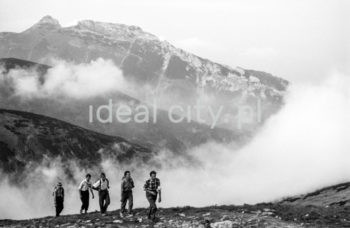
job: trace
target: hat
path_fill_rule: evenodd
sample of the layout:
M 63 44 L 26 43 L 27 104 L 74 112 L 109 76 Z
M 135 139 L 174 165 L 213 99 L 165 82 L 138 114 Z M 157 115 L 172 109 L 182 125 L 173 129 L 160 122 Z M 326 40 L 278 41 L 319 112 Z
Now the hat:
M 62 186 L 62 183 L 60 182 L 59 181 L 57 185 L 59 186 Z

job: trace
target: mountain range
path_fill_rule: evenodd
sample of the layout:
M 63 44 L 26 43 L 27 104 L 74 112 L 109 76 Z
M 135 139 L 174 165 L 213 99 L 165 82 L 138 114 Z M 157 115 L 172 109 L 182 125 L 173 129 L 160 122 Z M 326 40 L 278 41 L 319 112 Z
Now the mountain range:
M 240 67 L 233 68 L 202 58 L 178 48 L 135 26 L 86 20 L 78 22 L 75 26 L 62 27 L 57 20 L 49 16 L 45 16 L 38 22 L 26 30 L 20 33 L 8 32 L 0 32 L 0 66 L 2 66 L 2 80 L 0 94 L 1 101 L 0 108 L 8 110 L 15 110 L 44 116 L 43 118 L 54 118 L 99 134 L 122 138 L 135 145 L 142 145 L 149 150 L 156 152 L 162 150 L 169 150 L 173 152 L 185 154 L 188 149 L 210 141 L 214 141 L 222 143 L 235 142 L 239 145 L 249 141 L 266 119 L 278 111 L 283 105 L 283 98 L 289 83 L 285 80 L 264 72 L 244 69 Z M 34 71 L 38 76 L 40 85 L 44 83 L 50 70 L 53 58 L 75 64 L 89 63 L 100 58 L 112 61 L 114 65 L 122 71 L 123 77 L 136 88 L 146 87 L 152 94 L 165 101 L 158 112 L 158 120 L 155 124 L 151 123 L 143 124 L 132 122 L 126 124 L 117 122 L 110 124 L 92 123 L 88 121 L 88 105 L 98 106 L 106 103 L 109 99 L 130 104 L 134 109 L 137 104 L 151 105 L 141 97 L 136 97 L 118 90 L 83 99 L 44 96 L 24 98 L 16 94 L 13 82 L 18 76 L 10 74 L 11 70 L 21 70 Z M 229 121 L 221 123 L 213 129 L 207 124 L 194 121 L 190 123 L 184 121 L 176 124 L 169 122 L 167 104 L 195 105 L 200 97 L 211 97 L 213 106 L 223 105 L 229 109 L 225 117 Z M 242 129 L 237 129 L 232 127 L 237 121 L 237 115 L 240 111 L 238 105 L 249 105 L 255 109 L 257 99 L 261 104 L 261 122 L 255 122 Z M 52 150 L 51 145 L 43 144 L 46 150 Z M 3 138 L 1 143 L 13 146 L 12 142 L 5 142 Z M 24 148 L 16 148 L 17 154 Z M 40 125 L 35 125 L 34 129 L 39 130 Z M 23 135 L 29 133 L 24 131 Z

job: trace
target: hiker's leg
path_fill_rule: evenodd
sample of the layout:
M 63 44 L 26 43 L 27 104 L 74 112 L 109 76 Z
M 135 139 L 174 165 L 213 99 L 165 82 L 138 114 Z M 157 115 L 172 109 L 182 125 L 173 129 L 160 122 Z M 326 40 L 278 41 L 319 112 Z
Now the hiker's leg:
M 56 196 L 54 199 L 55 210 L 56 218 L 58 215 L 58 204 Z
M 156 205 L 155 204 L 156 200 L 156 196 L 149 194 L 147 195 L 147 199 L 150 205 L 149 210 L 148 218 L 149 218 L 153 219 L 155 215 L 155 209 Z
M 81 193 L 81 197 L 80 198 L 82 203 L 80 213 L 84 210 L 84 205 L 85 207 L 84 203 L 84 199 L 82 191 Z
M 110 198 L 108 190 L 106 190 L 105 205 L 105 212 L 106 212 L 108 207 L 110 203 Z
M 83 210 L 87 211 L 89 206 L 89 193 L 88 191 L 84 191 L 82 192 L 83 196 L 82 194 L 83 202 Z
M 82 191 L 80 192 L 81 196 L 81 203 L 82 201 L 81 211 L 85 210 L 86 206 L 86 198 L 85 193 L 87 192 L 83 191 Z
M 127 199 L 127 195 L 126 192 L 122 192 L 121 199 L 121 205 L 120 212 L 123 213 L 125 212 L 125 208 L 127 201 L 128 197 Z
M 55 203 L 56 217 L 58 217 L 59 216 L 60 212 L 59 204 L 57 199 L 55 199 Z
M 63 197 L 61 203 L 61 207 L 60 214 L 63 210 L 64 208 Z
M 104 210 L 103 212 L 104 208 L 104 196 L 103 191 L 99 191 L 99 204 L 101 213 L 104 213 Z
M 149 203 L 148 213 L 148 217 L 150 220 L 151 216 L 152 209 L 151 204 L 151 199 L 149 194 L 147 193 L 146 192 L 146 197 Z
M 128 212 L 131 214 L 132 213 L 133 205 L 133 193 L 130 191 L 128 195 L 128 204 L 129 208 Z
M 86 202 L 84 203 L 86 203 L 85 207 L 86 213 L 88 211 L 89 205 L 89 191 L 87 191 L 87 192 L 86 196 L 87 194 L 86 198 Z
M 156 217 L 157 208 L 156 204 L 157 198 L 157 194 L 155 197 L 154 195 L 153 202 L 153 219 L 157 218 Z
M 57 216 L 59 216 L 63 209 L 63 198 L 60 197 L 55 200 L 57 200 L 56 215 Z

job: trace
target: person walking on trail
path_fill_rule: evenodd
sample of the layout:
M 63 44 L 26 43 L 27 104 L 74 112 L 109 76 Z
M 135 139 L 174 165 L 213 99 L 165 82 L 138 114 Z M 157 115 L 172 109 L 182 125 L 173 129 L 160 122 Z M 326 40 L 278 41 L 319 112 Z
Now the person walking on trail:
M 110 203 L 110 198 L 108 188 L 109 190 L 109 181 L 106 177 L 105 173 L 101 173 L 100 178 L 93 186 L 93 189 L 98 191 L 99 195 L 99 202 L 101 214 L 104 216 Z
M 59 182 L 55 187 L 53 192 L 54 202 L 56 210 L 56 217 L 60 216 L 60 214 L 62 211 L 64 207 L 64 189 L 61 182 Z
M 132 178 L 131 179 L 131 175 L 130 171 L 125 171 L 122 179 L 121 186 L 121 202 L 120 217 L 124 218 L 124 213 L 126 212 L 125 208 L 128 200 L 128 212 L 129 216 L 132 216 L 133 202 L 133 194 L 132 190 L 135 186 L 134 187 L 134 182 Z
M 159 195 L 158 201 L 160 204 L 161 200 L 161 195 L 160 180 L 156 177 L 157 173 L 155 171 L 151 171 L 150 174 L 150 179 L 147 180 L 144 186 L 144 189 L 146 193 L 146 197 L 150 205 L 148 213 L 148 219 L 150 219 L 154 221 L 156 220 L 156 216 L 157 208 L 156 203 L 158 195 Z
M 89 204 L 89 191 L 90 191 L 92 195 L 92 199 L 94 199 L 94 194 L 92 188 L 91 180 L 91 176 L 90 174 L 86 174 L 86 176 L 84 180 L 80 183 L 79 187 L 79 191 L 80 197 L 82 204 L 80 211 L 80 215 L 81 214 L 84 212 L 86 214 L 88 210 Z

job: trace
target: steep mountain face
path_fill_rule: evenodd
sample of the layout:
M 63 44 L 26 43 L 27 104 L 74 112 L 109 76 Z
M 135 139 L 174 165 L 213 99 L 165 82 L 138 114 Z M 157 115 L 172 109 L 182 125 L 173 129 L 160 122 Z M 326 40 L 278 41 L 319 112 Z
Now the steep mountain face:
M 206 125 L 193 122 L 171 123 L 168 118 L 168 112 L 159 108 L 156 123 L 136 123 L 132 121 L 128 123 L 121 123 L 116 121 L 110 124 L 101 123 L 97 121 L 90 123 L 88 108 L 90 104 L 96 107 L 100 105 L 105 105 L 108 99 L 113 99 L 113 101 L 126 103 L 133 107 L 141 104 L 148 105 L 136 99 L 118 91 L 103 95 L 90 98 L 79 99 L 50 97 L 48 96 L 25 99 L 16 95 L 12 77 L 7 74 L 11 70 L 19 70 L 24 69 L 30 71 L 37 71 L 40 78 L 40 82 L 44 83 L 46 79 L 46 73 L 51 68 L 50 66 L 13 58 L 4 58 L 0 60 L 0 66 L 4 67 L 3 78 L 0 84 L 0 108 L 25 111 L 49 116 L 104 134 L 119 136 L 126 138 L 132 142 L 145 144 L 153 150 L 158 151 L 165 148 L 169 149 L 175 152 L 183 152 L 187 148 L 212 140 L 220 142 L 228 142 L 234 140 L 238 142 L 248 138 L 248 133 L 243 133 L 217 128 L 211 129 Z
M 228 67 L 197 56 L 175 47 L 166 41 L 162 41 L 154 35 L 144 31 L 140 27 L 120 24 L 104 23 L 87 20 L 78 22 L 76 26 L 66 27 L 61 27 L 57 20 L 47 16 L 22 33 L 0 32 L 0 57 L 13 57 L 38 62 L 45 62 L 46 58 L 54 57 L 78 63 L 87 63 L 100 57 L 113 60 L 115 64 L 123 70 L 124 75 L 138 83 L 152 85 L 157 94 L 171 94 L 177 102 L 193 100 L 193 103 L 202 91 L 213 93 L 219 101 L 229 97 L 229 102 L 247 101 L 251 97 L 259 97 L 263 102 L 265 108 L 263 117 L 266 118 L 279 109 L 282 103 L 283 93 L 288 85 L 287 81 L 262 72 Z
M 19 175 L 24 171 L 43 163 L 48 163 L 53 159 L 60 158 L 63 162 L 73 160 L 83 167 L 87 168 L 99 165 L 103 158 L 114 158 L 125 163 L 132 160 L 136 161 L 144 162 L 153 156 L 152 152 L 148 147 L 132 143 L 120 137 L 114 137 L 94 132 L 59 120 L 44 116 L 26 112 L 0 109 L 0 167 L 2 171 Z

